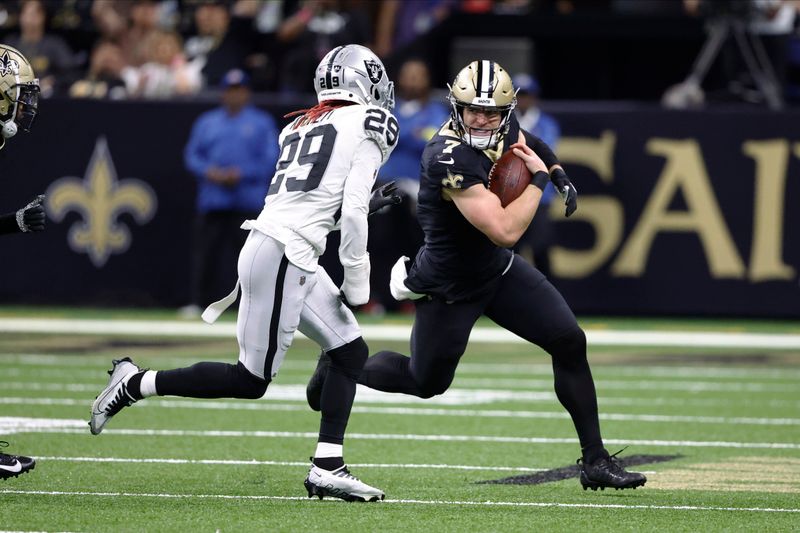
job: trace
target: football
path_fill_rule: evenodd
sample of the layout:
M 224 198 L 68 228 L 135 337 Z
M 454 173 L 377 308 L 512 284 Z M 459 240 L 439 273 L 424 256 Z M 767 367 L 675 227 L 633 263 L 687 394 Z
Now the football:
M 522 159 L 516 156 L 510 149 L 502 155 L 494 164 L 491 169 L 489 175 L 489 190 L 500 198 L 501 204 L 504 207 L 520 196 L 525 189 L 531 182 L 532 176 Z

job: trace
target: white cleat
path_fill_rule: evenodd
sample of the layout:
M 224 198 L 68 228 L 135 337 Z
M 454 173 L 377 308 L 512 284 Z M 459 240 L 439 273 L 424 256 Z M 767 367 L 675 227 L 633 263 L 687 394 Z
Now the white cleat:
M 96 398 L 92 406 L 91 417 L 89 424 L 91 433 L 95 435 L 100 434 L 108 421 L 124 407 L 130 406 L 136 401 L 128 395 L 126 386 L 128 379 L 141 370 L 128 357 L 118 360 L 112 360 L 113 368 L 109 372 L 110 378 L 106 387 Z
M 386 496 L 381 490 L 363 483 L 349 472 L 346 465 L 332 471 L 322 469 L 312 464 L 309 474 L 304 482 L 309 498 L 316 496 L 321 500 L 325 496 L 332 496 L 348 501 L 373 502 L 383 500 Z

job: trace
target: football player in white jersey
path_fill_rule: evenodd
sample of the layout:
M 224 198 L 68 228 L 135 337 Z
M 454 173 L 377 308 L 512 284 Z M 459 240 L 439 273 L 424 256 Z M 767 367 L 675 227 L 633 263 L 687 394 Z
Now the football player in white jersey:
M 207 308 L 202 318 L 211 322 L 235 299 L 241 285 L 237 332 L 240 349 L 238 364 L 199 363 L 191 367 L 157 372 L 138 368 L 129 358 L 115 360 L 108 385 L 92 405 L 90 429 L 96 435 L 121 408 L 148 396 L 161 395 L 207 398 L 226 397 L 261 398 L 278 371 L 297 329 L 313 340 L 331 356 L 332 364 L 321 398 L 321 422 L 318 442 L 305 485 L 309 496 L 333 496 L 352 501 L 376 501 L 384 498 L 384 493 L 350 475 L 343 459 L 343 439 L 356 389 L 356 381 L 369 353 L 349 304 L 358 305 L 368 302 L 370 264 L 367 249 L 367 219 L 372 189 L 379 167 L 387 160 L 398 138 L 398 124 L 391 112 L 394 104 L 393 83 L 389 80 L 381 61 L 368 48 L 349 44 L 332 49 L 318 65 L 314 82 L 319 105 L 287 116 L 297 115 L 280 133 L 281 154 L 260 216 L 242 225 L 251 231 L 238 260 L 239 283 L 231 295 Z M 340 258 L 344 271 L 344 283 L 338 288 L 318 262 L 330 231 L 341 228 Z

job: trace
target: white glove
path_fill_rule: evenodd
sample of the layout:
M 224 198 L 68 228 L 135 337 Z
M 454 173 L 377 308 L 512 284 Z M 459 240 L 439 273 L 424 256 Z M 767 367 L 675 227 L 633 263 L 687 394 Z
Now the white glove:
M 369 281 L 370 275 L 370 264 L 368 254 L 365 261 L 359 265 L 355 266 L 344 266 L 344 280 L 340 289 L 346 304 L 353 306 L 365 305 L 369 301 L 370 291 L 370 285 Z

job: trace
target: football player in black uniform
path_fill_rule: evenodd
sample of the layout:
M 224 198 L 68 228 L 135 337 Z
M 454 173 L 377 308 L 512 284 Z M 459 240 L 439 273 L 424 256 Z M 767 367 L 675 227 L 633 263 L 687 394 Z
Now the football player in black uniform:
M 27 59 L 18 50 L 0 43 L 0 150 L 5 146 L 6 140 L 14 136 L 20 130 L 29 131 L 38 110 L 39 84 Z M 0 214 L 0 235 L 23 232 L 36 232 L 44 230 L 45 214 L 42 202 L 45 196 L 41 195 L 25 206 L 6 214 Z M 32 458 L 0 453 L 0 479 L 4 480 L 32 470 L 35 466 L 35 462 Z M 0 446 L 7 447 L 8 443 L 0 440 Z
M 536 268 L 514 256 L 510 249 L 525 231 L 535 212 L 548 178 L 565 201 L 567 217 L 577 208 L 577 192 L 547 144 L 520 128 L 513 115 L 516 93 L 508 73 L 493 60 L 473 61 L 459 72 L 448 94 L 452 117 L 428 143 L 422 158 L 422 172 L 417 215 L 426 241 L 406 273 L 405 257 L 394 268 L 391 286 L 395 298 L 415 298 L 416 316 L 411 339 L 411 357 L 384 350 L 369 358 L 358 382 L 380 391 L 404 393 L 426 398 L 444 393 L 451 383 L 476 319 L 485 315 L 504 328 L 548 351 L 552 358 L 556 395 L 573 419 L 581 444 L 580 479 L 584 489 L 612 487 L 619 489 L 643 486 L 647 479 L 640 473 L 627 472 L 604 448 L 599 425 L 596 393 L 587 357 L 586 337 L 562 296 Z M 510 149 L 524 160 L 534 179 L 521 196 L 503 208 L 498 197 L 488 190 L 488 172 L 501 154 Z M 310 407 L 315 408 L 326 373 L 327 357 L 323 355 L 307 390 Z

